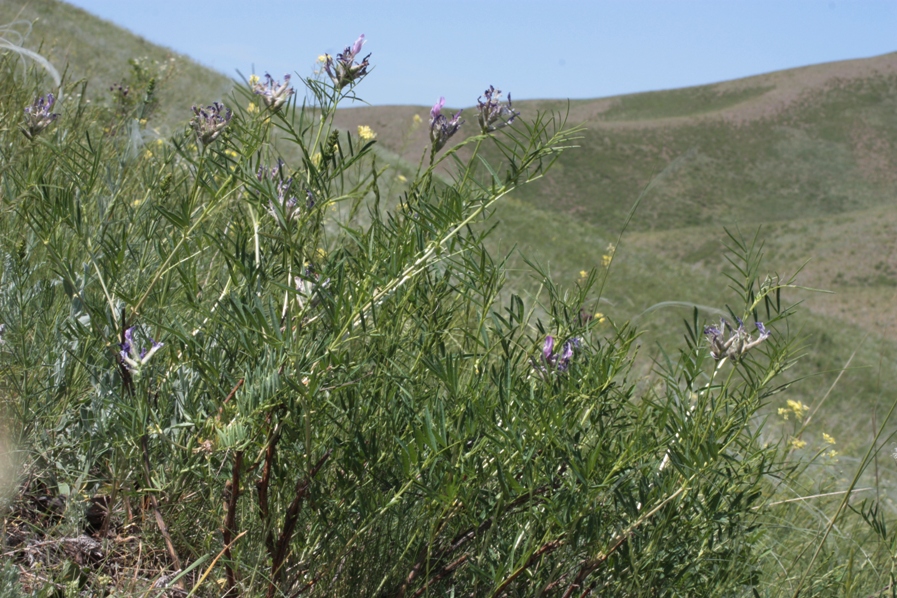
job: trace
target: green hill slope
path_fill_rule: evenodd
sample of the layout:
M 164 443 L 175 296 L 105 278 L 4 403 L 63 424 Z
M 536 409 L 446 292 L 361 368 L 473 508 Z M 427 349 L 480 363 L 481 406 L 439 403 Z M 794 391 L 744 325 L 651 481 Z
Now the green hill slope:
M 85 78 L 89 81 L 87 94 L 93 100 L 110 98 L 109 87 L 115 83 L 123 82 L 130 72 L 129 60 L 138 59 L 151 68 L 165 70 L 173 66 L 171 77 L 160 86 L 159 103 L 155 124 L 165 130 L 181 126 L 189 119 L 189 109 L 192 104 L 207 103 L 224 98 L 233 86 L 232 80 L 210 69 L 201 66 L 189 58 L 152 43 L 113 24 L 98 18 L 80 9 L 56 0 L 1 0 L 0 5 L 0 24 L 12 24 L 20 21 L 13 29 L 26 36 L 25 47 L 38 50 L 53 63 L 60 72 L 66 71 L 66 79 L 70 82 Z

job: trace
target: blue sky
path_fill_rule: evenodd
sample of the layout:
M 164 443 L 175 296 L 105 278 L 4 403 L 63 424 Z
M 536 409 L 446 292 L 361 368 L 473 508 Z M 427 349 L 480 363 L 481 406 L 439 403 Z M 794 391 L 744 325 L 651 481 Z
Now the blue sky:
M 793 67 L 897 51 L 897 3 L 893 0 L 650 0 L 456 1 L 448 3 L 397 0 L 385 2 L 271 0 L 200 2 L 177 0 L 68 0 L 75 5 L 229 75 L 269 72 L 279 78 L 286 72 L 310 73 L 319 54 L 339 52 L 364 32 L 374 71 L 357 91 L 368 103 L 430 105 L 442 95 L 450 106 L 471 105 L 490 83 L 520 99 L 549 98 L 590 98 L 716 82 Z

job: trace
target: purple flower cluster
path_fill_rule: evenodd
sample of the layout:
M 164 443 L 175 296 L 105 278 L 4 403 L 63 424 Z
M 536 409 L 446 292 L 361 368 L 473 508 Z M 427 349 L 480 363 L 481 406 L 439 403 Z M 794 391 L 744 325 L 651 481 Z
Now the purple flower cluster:
M 512 124 L 514 120 L 520 113 L 512 109 L 510 93 L 506 105 L 501 104 L 501 91 L 491 86 L 484 93 L 486 100 L 483 102 L 483 96 L 478 97 L 478 122 L 483 134 L 489 133 Z M 430 135 L 432 147 L 432 153 L 436 153 L 443 147 L 450 137 L 454 135 L 464 121 L 460 118 L 461 110 L 450 119 L 441 113 L 446 99 L 442 96 L 430 111 Z
M 491 85 L 484 93 L 486 100 L 482 102 L 482 95 L 478 100 L 478 122 L 483 134 L 495 131 L 499 129 L 512 124 L 514 120 L 520 113 L 513 110 L 511 102 L 511 96 L 509 92 L 507 105 L 501 105 L 501 91 L 496 89 Z
M 709 326 L 704 329 L 704 333 L 710 344 L 711 355 L 715 360 L 719 361 L 727 357 L 738 360 L 749 350 L 763 342 L 770 334 L 761 321 L 756 323 L 759 335 L 755 340 L 745 329 L 743 323 L 739 318 L 737 329 L 724 319 L 720 319 L 720 327 Z M 724 338 L 727 327 L 731 331 L 728 339 Z
M 33 140 L 36 136 L 52 124 L 58 118 L 58 114 L 50 112 L 56 100 L 52 93 L 48 93 L 45 97 L 38 96 L 31 105 L 24 108 L 25 118 L 25 122 L 21 129 L 24 134 L 29 140 Z
M 298 199 L 291 192 L 293 177 L 284 178 L 285 166 L 283 160 L 278 160 L 277 164 L 271 168 L 260 167 L 256 174 L 258 181 L 269 180 L 276 181 L 275 188 L 277 195 L 276 201 L 283 211 L 285 218 L 290 220 L 301 212 Z M 311 209 L 315 204 L 314 196 L 311 191 L 306 190 L 306 208 Z M 277 213 L 274 200 L 270 200 L 268 212 L 275 217 Z
M 193 106 L 194 117 L 190 124 L 194 130 L 198 139 L 204 146 L 209 144 L 215 140 L 227 126 L 232 118 L 232 112 L 221 103 L 215 102 L 204 109 Z
M 138 351 L 135 345 L 133 337 L 134 326 L 125 330 L 124 335 L 124 342 L 120 344 L 121 349 L 120 354 L 121 361 L 129 372 L 139 372 L 140 368 L 146 364 L 150 359 L 164 344 L 160 342 L 156 342 L 150 337 L 151 347 L 149 350 L 143 349 Z
M 542 367 L 542 371 L 549 371 L 555 369 L 560 372 L 564 372 L 568 370 L 573 354 L 574 347 L 578 348 L 581 342 L 579 338 L 574 338 L 565 342 L 560 352 L 555 354 L 554 349 L 555 342 L 553 337 L 549 335 L 545 339 L 541 355 Z
M 451 136 L 453 136 L 464 122 L 460 117 L 462 111 L 459 111 L 450 119 L 441 113 L 445 103 L 445 97 L 440 97 L 439 101 L 433 106 L 430 112 L 430 135 L 432 146 L 432 153 L 434 154 L 442 148 Z
M 341 89 L 367 74 L 367 69 L 370 65 L 368 61 L 370 54 L 364 57 L 360 63 L 355 62 L 356 57 L 360 52 L 366 40 L 363 34 L 350 47 L 346 47 L 342 53 L 337 54 L 336 61 L 328 54 L 324 66 L 325 70 L 333 82 L 337 89 Z
M 255 94 L 260 95 L 267 108 L 273 112 L 277 112 L 289 99 L 294 93 L 294 89 L 289 86 L 290 75 L 285 73 L 283 83 L 276 81 L 267 73 L 265 75 L 266 83 L 256 83 L 253 88 Z

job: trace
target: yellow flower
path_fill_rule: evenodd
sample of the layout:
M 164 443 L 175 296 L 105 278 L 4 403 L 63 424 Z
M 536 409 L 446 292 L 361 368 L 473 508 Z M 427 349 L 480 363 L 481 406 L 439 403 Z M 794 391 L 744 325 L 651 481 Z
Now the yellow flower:
M 151 159 L 153 156 L 152 152 L 150 150 L 146 150 L 144 153 L 144 158 L 147 159 Z
M 398 176 L 397 174 L 397 179 L 402 182 L 407 182 L 407 178 L 404 175 L 400 174 Z
M 327 256 L 327 251 L 322 248 L 318 248 L 316 251 L 317 256 L 322 259 Z
M 327 61 L 328 55 L 326 55 L 328 54 L 318 55 L 317 60 L 318 62 L 323 63 Z
M 250 86 L 253 86 L 259 83 L 259 79 L 260 80 L 258 76 L 254 74 L 251 74 L 249 78 L 248 82 Z
M 837 457 L 839 453 L 838 452 L 834 450 L 831 450 L 827 453 L 828 457 L 833 458 Z
M 422 121 L 422 119 L 419 114 L 415 114 L 412 119 L 414 124 L 416 125 L 421 123 Z
M 236 151 L 231 149 L 226 149 L 225 154 L 231 157 L 235 158 L 239 156 L 239 155 Z
M 156 144 L 161 147 L 162 146 L 165 144 L 165 140 L 160 138 L 156 140 Z
M 809 407 L 805 404 L 801 402 L 788 399 L 787 404 L 788 408 L 792 410 L 798 419 L 802 419 L 806 414 L 809 410 Z
M 822 435 L 825 442 L 832 445 L 836 444 L 836 442 L 834 438 L 828 434 L 827 433 L 823 433 Z
M 581 279 L 584 279 L 588 277 L 588 272 L 584 270 L 581 270 L 579 273 Z
M 251 114 L 255 114 L 259 112 L 259 108 L 257 104 L 255 103 L 250 103 L 247 107 L 247 112 Z
M 779 408 L 778 410 L 778 414 L 783 417 L 783 418 L 786 422 L 789 418 L 790 410 L 786 408 Z
M 142 200 L 140 199 L 136 199 L 131 203 L 132 207 L 136 208 L 139 207 L 140 204 Z
M 794 449 L 800 449 L 806 446 L 807 442 L 796 438 L 792 438 L 790 442 L 791 447 Z
M 148 122 L 146 118 L 144 118 L 139 120 L 139 124 L 142 126 L 145 126 L 147 123 Z
M 357 129 L 359 137 L 364 141 L 368 141 L 372 140 L 376 137 L 376 133 L 367 125 L 359 125 Z
M 595 312 L 594 317 L 597 321 L 599 323 L 603 323 L 606 319 L 606 318 L 604 314 L 600 312 Z
M 602 255 L 602 265 L 605 269 L 609 267 L 615 254 L 616 249 L 614 243 L 609 243 L 607 247 L 604 255 Z

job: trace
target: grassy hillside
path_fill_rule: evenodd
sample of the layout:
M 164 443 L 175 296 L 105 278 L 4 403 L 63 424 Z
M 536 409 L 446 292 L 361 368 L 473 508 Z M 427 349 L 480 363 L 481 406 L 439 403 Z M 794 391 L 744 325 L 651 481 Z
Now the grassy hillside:
M 75 7 L 56 0 L 0 0 L 0 24 L 11 24 L 21 21 L 14 29 L 27 37 L 24 45 L 28 48 L 38 50 L 61 72 L 65 72 L 69 84 L 84 78 L 89 82 L 87 92 L 92 101 L 110 101 L 109 87 L 116 83 L 124 83 L 133 73 L 128 61 L 139 59 L 147 68 L 171 74 L 160 84 L 159 107 L 153 124 L 164 133 L 181 126 L 190 118 L 189 107 L 193 104 L 207 103 L 224 98 L 233 86 L 232 80 L 210 69 L 201 66 L 189 58 L 157 45 Z
M 702 324 L 736 303 L 725 274 L 734 272 L 727 259 L 728 228 L 736 238 L 762 241 L 766 269 L 787 278 L 797 272 L 800 286 L 835 291 L 831 294 L 796 288 L 787 292 L 787 301 L 804 301 L 800 314 L 789 323 L 805 356 L 787 375 L 798 383 L 787 396 L 820 408 L 801 437 L 808 443 L 796 453 L 810 458 L 826 446 L 823 433 L 835 436 L 840 457 L 817 462 L 819 476 L 794 492 L 807 496 L 833 480 L 850 479 L 885 411 L 897 397 L 897 325 L 894 312 L 897 295 L 897 215 L 892 207 L 897 185 L 897 53 L 881 57 L 808 67 L 702 87 L 575 102 L 552 100 L 514 103 L 527 119 L 537 110 L 569 110 L 569 122 L 587 125 L 578 150 L 566 152 L 556 168 L 538 184 L 522 188 L 498 204 L 493 217 L 500 223 L 489 242 L 493 251 L 511 254 L 505 274 L 516 292 L 544 300 L 546 296 L 522 255 L 544 266 L 556 283 L 575 289 L 593 268 L 608 285 L 588 296 L 581 307 L 611 320 L 600 324 L 610 335 L 612 324 L 632 320 L 641 331 L 636 385 L 656 384 L 650 369 L 682 342 L 682 320 L 691 318 L 692 305 L 699 305 Z M 47 0 L 0 3 L 0 21 L 34 20 L 26 46 L 39 49 L 62 69 L 68 64 L 68 80 L 87 77 L 90 97 L 108 102 L 108 86 L 129 75 L 128 59 L 145 57 L 164 66 L 171 53 L 67 5 Z M 392 202 L 405 190 L 427 144 L 428 107 L 401 106 L 343 110 L 337 116 L 336 125 L 353 133 L 358 125 L 369 125 L 377 134 L 378 165 L 393 164 L 380 181 Z M 161 88 L 157 127 L 163 130 L 184 127 L 189 105 L 223 98 L 232 82 L 182 57 L 176 57 L 176 70 Z M 785 400 L 773 395 L 765 412 L 770 418 L 762 440 L 774 443 L 791 435 L 793 421 L 779 416 Z M 862 482 L 878 489 L 884 504 L 893 510 L 894 463 L 882 461 Z M 643 199 L 621 239 L 627 213 L 644 190 Z M 468 107 L 464 135 L 474 133 L 475 112 Z M 818 529 L 808 525 L 793 541 L 812 536 Z

